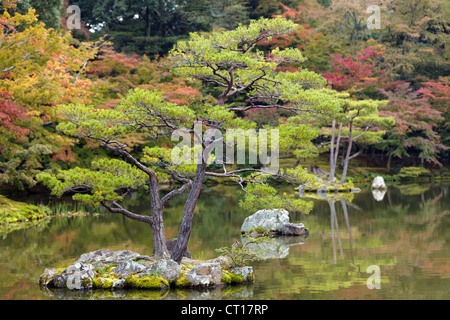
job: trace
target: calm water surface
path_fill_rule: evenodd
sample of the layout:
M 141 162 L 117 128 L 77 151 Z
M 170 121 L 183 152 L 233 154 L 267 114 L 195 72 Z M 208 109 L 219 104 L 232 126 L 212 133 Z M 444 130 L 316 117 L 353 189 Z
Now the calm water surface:
M 412 184 L 389 188 L 387 194 L 374 196 L 370 190 L 364 190 L 350 199 L 334 198 L 330 200 L 310 198 L 316 205 L 310 215 L 290 214 L 291 222 L 302 222 L 310 231 L 309 238 L 303 239 L 294 237 L 274 240 L 265 252 L 264 260 L 253 262 L 256 278 L 254 284 L 205 290 L 133 291 L 109 291 L 77 292 L 40 290 L 38 283 L 39 276 L 46 268 L 71 264 L 83 253 L 103 248 L 114 250 L 133 250 L 145 255 L 152 255 L 152 238 L 148 226 L 104 211 L 91 210 L 96 214 L 85 217 L 50 218 L 22 229 L 0 233 L 0 300 L 30 299 L 273 299 L 277 300 L 316 299 L 450 299 L 450 208 L 449 185 Z M 239 191 L 233 186 L 205 187 L 198 205 L 189 247 L 194 258 L 207 259 L 217 257 L 216 248 L 229 245 L 236 239 L 240 239 L 240 226 L 248 213 L 238 207 Z M 175 198 L 165 213 L 166 234 L 168 238 L 176 237 L 181 216 L 183 201 Z M 126 207 L 143 215 L 148 211 L 146 194 L 135 194 Z M 369 289 L 366 282 L 373 272 L 368 273 L 368 268 L 379 268 L 381 278 L 380 289 Z M 61 205 L 61 200 L 19 196 L 15 199 L 47 204 L 55 208 Z M 73 205 L 69 200 L 63 206 Z

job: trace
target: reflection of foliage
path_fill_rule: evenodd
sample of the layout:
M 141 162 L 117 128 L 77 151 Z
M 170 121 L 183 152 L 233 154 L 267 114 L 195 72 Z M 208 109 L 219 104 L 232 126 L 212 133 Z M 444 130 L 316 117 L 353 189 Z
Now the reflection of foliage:
M 398 185 L 396 186 L 400 191 L 403 195 L 408 196 L 416 195 L 420 195 L 422 194 L 429 189 L 429 186 L 427 185 L 415 183 L 415 184 Z

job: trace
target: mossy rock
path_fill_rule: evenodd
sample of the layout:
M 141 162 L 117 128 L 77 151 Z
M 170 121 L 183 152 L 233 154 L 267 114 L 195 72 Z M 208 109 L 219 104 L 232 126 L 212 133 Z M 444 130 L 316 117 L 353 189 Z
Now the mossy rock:
M 172 286 L 179 288 L 187 288 L 192 286 L 192 285 L 188 279 L 186 278 L 186 274 L 180 274 L 180 277 L 177 279 L 171 282 Z
M 125 282 L 125 286 L 130 288 L 141 289 L 160 289 L 169 288 L 170 285 L 169 282 L 162 277 L 158 276 L 150 275 L 141 275 L 143 276 L 135 275 L 132 275 L 128 276 Z
M 226 271 L 224 271 L 221 281 L 226 284 L 238 284 L 246 282 L 248 280 L 244 278 L 241 274 L 237 275 L 234 274 L 234 273 Z
M 50 215 L 50 209 L 46 207 L 42 206 L 43 207 L 30 204 L 14 201 L 0 195 L 0 224 L 4 224 L 17 222 L 30 221 L 41 219 L 46 217 Z
M 97 289 L 108 289 L 112 288 L 113 284 L 116 280 L 111 279 L 109 278 L 99 277 L 95 277 L 93 280 L 93 287 Z

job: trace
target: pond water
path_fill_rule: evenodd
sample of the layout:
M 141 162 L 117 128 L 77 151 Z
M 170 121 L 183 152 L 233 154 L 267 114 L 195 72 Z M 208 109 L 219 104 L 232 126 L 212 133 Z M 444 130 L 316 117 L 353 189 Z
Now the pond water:
M 69 265 L 84 253 L 104 248 L 115 250 L 129 249 L 145 255 L 152 255 L 152 239 L 149 226 L 102 210 L 93 209 L 90 216 L 53 218 L 29 225 L 24 229 L 0 233 L 0 300 L 33 299 L 253 299 L 291 300 L 304 299 L 450 299 L 450 208 L 449 185 L 435 184 L 410 184 L 390 188 L 385 195 L 373 195 L 370 189 L 364 189 L 351 199 L 310 199 L 316 204 L 310 215 L 290 214 L 291 222 L 303 222 L 311 234 L 305 239 L 295 237 L 277 240 L 265 253 L 264 260 L 251 262 L 256 276 L 254 284 L 203 290 L 135 291 L 107 291 L 77 292 L 40 290 L 38 283 L 39 276 L 46 268 Z M 235 239 L 240 239 L 240 227 L 248 213 L 238 207 L 240 195 L 235 186 L 204 187 L 196 212 L 189 248 L 194 258 L 208 259 L 217 257 L 216 248 L 232 244 Z M 176 238 L 184 200 L 180 198 L 172 200 L 165 213 L 166 238 Z M 126 204 L 132 211 L 143 214 L 148 211 L 146 194 L 135 194 Z M 33 203 L 44 203 L 53 207 L 73 205 L 69 200 L 42 199 L 42 195 L 23 199 L 20 195 L 12 198 Z M 379 285 L 372 281 L 379 274 Z

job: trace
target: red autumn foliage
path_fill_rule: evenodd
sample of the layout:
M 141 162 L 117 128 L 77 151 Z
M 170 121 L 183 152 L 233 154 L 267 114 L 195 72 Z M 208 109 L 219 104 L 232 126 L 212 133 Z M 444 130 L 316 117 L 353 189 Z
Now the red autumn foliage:
M 344 91 L 352 89 L 355 90 L 360 90 L 377 81 L 380 74 L 375 72 L 375 64 L 374 59 L 380 56 L 384 51 L 370 47 L 364 50 L 363 50 L 355 57 L 348 56 L 344 57 L 340 55 L 331 55 L 333 59 L 331 64 L 333 71 L 329 73 L 324 73 L 323 75 L 331 84 L 333 88 L 340 91 Z
M 23 120 L 27 118 L 26 110 L 21 106 L 17 104 L 12 100 L 11 95 L 7 92 L 0 92 L 0 122 L 1 126 L 11 133 L 13 133 L 16 137 L 20 137 L 29 133 L 29 129 L 27 129 L 20 127 L 19 123 Z
M 89 63 L 89 67 L 86 71 L 86 73 L 95 75 L 99 77 L 111 76 L 123 74 L 128 74 L 132 70 L 137 68 L 141 60 L 137 54 L 132 55 L 134 56 L 129 57 L 125 54 L 116 52 L 112 47 L 106 47 L 102 49 L 102 53 L 97 60 Z

